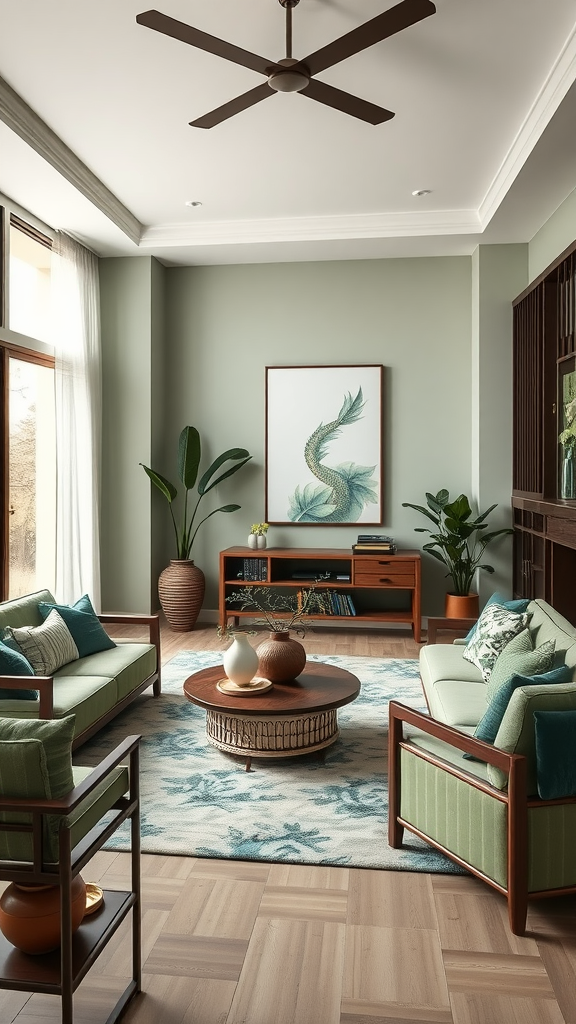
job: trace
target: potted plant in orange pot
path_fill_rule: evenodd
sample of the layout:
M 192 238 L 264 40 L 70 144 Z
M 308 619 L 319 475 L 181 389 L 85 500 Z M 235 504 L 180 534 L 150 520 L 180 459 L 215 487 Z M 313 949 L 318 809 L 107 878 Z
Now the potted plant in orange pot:
M 168 623 L 175 631 L 188 631 L 193 628 L 202 605 L 205 587 L 204 574 L 191 558 L 193 544 L 200 526 L 209 518 L 218 512 L 231 513 L 241 509 L 239 504 L 230 504 L 214 509 L 196 524 L 196 516 L 201 501 L 209 491 L 243 467 L 252 457 L 246 449 L 238 448 L 229 449 L 213 461 L 196 485 L 201 458 L 201 442 L 198 430 L 191 426 L 185 426 L 180 435 L 178 449 L 178 475 L 185 489 L 184 501 L 179 525 L 174 514 L 173 503 L 178 494 L 177 488 L 159 473 L 140 463 L 152 482 L 168 501 L 176 540 L 176 557 L 160 575 L 158 583 L 159 599 Z M 197 497 L 190 512 L 188 501 L 189 492 L 196 487 Z M 218 470 L 227 463 L 233 463 L 218 475 Z
M 445 616 L 451 618 L 464 618 L 477 616 L 479 612 L 478 594 L 472 592 L 474 577 L 478 569 L 493 574 L 494 567 L 483 562 L 484 552 L 487 546 L 500 537 L 513 532 L 509 527 L 486 533 L 488 526 L 486 519 L 498 505 L 494 504 L 484 512 L 474 518 L 468 498 L 462 493 L 451 503 L 448 490 L 442 489 L 435 495 L 426 492 L 427 508 L 404 501 L 403 507 L 410 507 L 423 514 L 434 524 L 435 530 L 427 528 L 415 528 L 415 532 L 430 533 L 430 540 L 422 548 L 447 567 L 446 576 L 452 578 L 453 590 L 446 595 Z

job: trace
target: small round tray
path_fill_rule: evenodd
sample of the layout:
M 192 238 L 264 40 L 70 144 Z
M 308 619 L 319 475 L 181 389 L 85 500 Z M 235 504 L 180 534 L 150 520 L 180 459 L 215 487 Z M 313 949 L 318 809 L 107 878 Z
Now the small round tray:
M 263 693 L 272 687 L 272 682 L 262 677 L 254 677 L 248 685 L 244 686 L 239 686 L 227 678 L 222 679 L 217 682 L 216 686 L 219 691 L 227 695 L 232 695 L 240 697 Z
M 88 915 L 98 910 L 103 903 L 104 898 L 102 889 L 94 883 L 86 883 L 86 904 L 85 915 Z

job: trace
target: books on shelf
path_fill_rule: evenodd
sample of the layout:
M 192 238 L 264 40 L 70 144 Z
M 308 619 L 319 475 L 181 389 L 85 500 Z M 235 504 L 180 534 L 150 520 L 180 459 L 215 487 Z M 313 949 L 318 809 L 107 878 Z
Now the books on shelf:
M 337 591 L 333 589 L 327 589 L 325 590 L 316 592 L 317 606 L 318 613 L 328 616 L 348 617 L 356 615 L 356 610 L 351 595 Z M 310 612 L 312 618 L 315 612 Z
M 243 580 L 253 582 L 267 582 L 268 578 L 268 563 L 266 559 L 262 558 L 243 558 Z

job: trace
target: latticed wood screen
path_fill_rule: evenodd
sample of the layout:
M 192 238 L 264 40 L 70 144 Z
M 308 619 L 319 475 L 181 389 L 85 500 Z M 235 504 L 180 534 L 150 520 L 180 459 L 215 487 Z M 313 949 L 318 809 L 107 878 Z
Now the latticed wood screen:
M 543 426 L 544 316 L 544 290 L 542 285 L 537 287 L 516 304 L 513 311 L 514 323 L 513 470 L 513 492 L 543 497 L 544 487 L 542 448 Z
M 558 268 L 557 302 L 558 342 L 558 358 L 569 356 L 575 352 L 574 338 L 575 334 L 576 302 L 576 254 L 572 253 Z

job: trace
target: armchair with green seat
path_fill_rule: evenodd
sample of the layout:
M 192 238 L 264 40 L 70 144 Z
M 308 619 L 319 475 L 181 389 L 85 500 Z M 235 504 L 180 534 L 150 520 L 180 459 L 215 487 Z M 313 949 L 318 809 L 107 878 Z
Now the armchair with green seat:
M 516 668 L 505 646 L 501 655 L 511 672 L 520 672 L 518 683 L 503 706 L 493 743 L 480 738 L 481 724 L 493 710 L 499 691 L 491 693 L 479 670 L 465 658 L 463 642 L 423 648 L 420 653 L 422 679 L 430 714 L 423 714 L 393 701 L 390 705 L 389 759 L 389 845 L 401 846 L 405 829 L 410 830 L 507 897 L 511 931 L 521 935 L 525 932 L 528 901 L 576 891 L 576 628 L 547 603 L 539 599 L 528 603 L 529 630 L 535 656 L 554 640 L 554 664 L 564 667 L 564 682 L 555 681 L 554 672 L 538 676 Z
M 115 1022 L 141 986 L 139 768 L 139 736 L 129 736 L 93 768 L 72 766 L 71 751 L 75 720 L 71 717 L 53 721 L 0 719 L 0 879 L 25 886 L 58 885 L 60 893 L 61 946 L 53 952 L 35 956 L 17 950 L 4 936 L 0 934 L 0 988 L 58 995 L 61 1000 L 61 1024 L 74 1024 L 73 993 L 121 923 L 132 912 L 132 977 L 106 1022 Z M 121 824 L 129 819 L 131 835 L 131 886 L 129 891 L 105 891 L 103 906 L 73 933 L 71 883 Z

